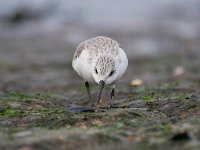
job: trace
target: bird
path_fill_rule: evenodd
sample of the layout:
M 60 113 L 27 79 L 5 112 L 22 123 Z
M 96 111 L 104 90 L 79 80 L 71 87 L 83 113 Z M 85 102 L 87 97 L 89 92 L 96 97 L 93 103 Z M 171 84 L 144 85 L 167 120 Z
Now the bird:
M 76 49 L 74 55 L 72 62 L 72 66 L 79 76 L 85 80 L 85 86 L 91 106 L 95 106 L 94 104 L 94 100 L 92 100 L 90 92 L 90 84 L 94 84 L 95 83 L 99 85 L 99 89 L 97 97 L 98 104 L 99 102 L 100 104 L 102 92 L 106 84 L 107 85 L 111 85 L 112 89 L 110 93 L 110 97 L 109 106 L 113 108 L 112 102 L 114 98 L 115 90 L 115 86 L 116 84 L 119 80 L 125 73 L 127 69 L 128 65 L 128 59 L 125 52 L 116 41 L 108 37 L 104 36 L 98 36 L 87 40 L 79 44 Z

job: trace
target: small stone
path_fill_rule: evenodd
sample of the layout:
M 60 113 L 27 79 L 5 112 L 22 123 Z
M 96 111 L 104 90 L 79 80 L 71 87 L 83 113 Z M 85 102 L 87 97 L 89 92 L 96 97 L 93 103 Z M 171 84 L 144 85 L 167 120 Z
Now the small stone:
M 101 98 L 99 101 L 100 105 L 101 104 L 104 102 Z
M 87 129 L 88 128 L 85 123 L 81 122 L 77 123 L 76 126 L 77 126 L 81 129 Z
M 104 123 L 100 120 L 94 119 L 96 120 L 92 121 L 92 124 L 96 126 L 103 126 Z
M 133 141 L 134 140 L 134 136 L 127 136 L 126 140 L 129 142 Z
M 175 67 L 175 68 L 173 72 L 174 77 L 175 76 L 179 76 L 183 74 L 184 72 L 184 68 L 182 66 L 179 66 Z
M 131 81 L 131 86 L 139 86 L 143 84 L 143 81 L 140 79 L 135 79 Z

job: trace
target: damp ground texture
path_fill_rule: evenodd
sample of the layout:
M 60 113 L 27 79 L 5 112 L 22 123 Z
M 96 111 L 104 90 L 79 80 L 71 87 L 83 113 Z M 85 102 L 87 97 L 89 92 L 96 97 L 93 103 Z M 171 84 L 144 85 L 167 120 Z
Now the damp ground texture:
M 98 110 L 77 111 L 69 112 L 68 109 L 76 106 L 88 106 L 89 104 L 83 81 L 73 71 L 70 63 L 64 62 L 49 62 L 45 64 L 29 63 L 21 65 L 16 63 L 0 62 L 1 83 L 0 88 L 0 149 L 5 150 L 40 150 L 69 149 L 73 150 L 78 149 L 84 150 L 117 149 L 140 149 L 144 150 L 149 149 L 200 149 L 200 67 L 199 69 L 200 59 L 199 55 L 164 55 L 156 57 L 145 57 L 129 60 L 129 65 L 127 73 L 117 85 L 115 99 L 113 103 L 115 108 L 106 108 L 109 98 L 110 87 L 106 87 L 103 96 L 101 106 L 105 108 L 104 111 Z M 98 88 L 95 85 L 92 89 L 92 96 L 95 101 Z M 143 82 L 138 85 L 130 84 L 133 79 L 139 79 Z

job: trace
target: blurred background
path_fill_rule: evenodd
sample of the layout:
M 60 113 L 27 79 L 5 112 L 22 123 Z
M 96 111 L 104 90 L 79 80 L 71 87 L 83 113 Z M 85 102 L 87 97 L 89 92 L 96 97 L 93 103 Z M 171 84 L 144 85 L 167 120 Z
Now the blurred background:
M 200 0 L 169 0 L 165 1 L 157 0 L 103 0 L 99 1 L 89 0 L 15 0 L 10 1 L 6 0 L 0 0 L 0 83 L 0 92 L 6 92 L 14 90 L 19 91 L 63 90 L 69 87 L 80 85 L 80 80 L 71 69 L 71 61 L 77 45 L 81 42 L 85 40 L 99 35 L 108 36 L 118 41 L 127 54 L 129 59 L 129 65 L 128 72 L 123 81 L 129 82 L 133 79 L 139 77 L 147 83 L 166 81 L 173 76 L 178 76 L 186 72 L 189 78 L 198 78 L 200 71 L 199 65 L 200 43 Z

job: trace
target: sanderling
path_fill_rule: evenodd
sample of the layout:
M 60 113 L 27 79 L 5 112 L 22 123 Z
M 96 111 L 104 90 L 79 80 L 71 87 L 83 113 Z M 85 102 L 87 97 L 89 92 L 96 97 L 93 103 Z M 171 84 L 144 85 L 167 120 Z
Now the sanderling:
M 91 102 L 92 106 L 94 106 L 92 98 L 91 99 L 89 84 L 95 83 L 99 84 L 99 91 L 97 99 L 99 104 L 101 98 L 101 94 L 105 84 L 108 85 L 112 85 L 112 88 L 110 96 L 110 106 L 112 106 L 112 102 L 114 95 L 115 84 L 119 79 L 119 78 L 123 76 L 127 68 L 128 64 L 128 60 L 126 55 L 124 51 L 119 45 L 117 42 L 110 38 L 102 36 L 98 36 L 85 41 L 78 45 L 78 46 L 75 52 L 72 62 L 72 66 L 77 73 L 81 77 L 85 80 L 85 85 L 89 98 Z

